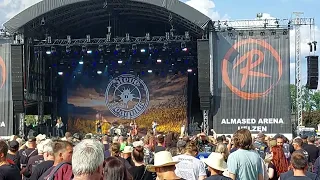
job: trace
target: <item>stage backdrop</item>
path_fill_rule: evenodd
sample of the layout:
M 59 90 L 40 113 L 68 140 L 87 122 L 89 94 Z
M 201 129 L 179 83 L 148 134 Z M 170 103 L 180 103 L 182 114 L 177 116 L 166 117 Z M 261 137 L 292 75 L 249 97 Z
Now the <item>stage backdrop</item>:
M 222 32 L 217 34 L 217 39 L 215 42 L 215 57 L 214 61 L 215 87 L 213 126 L 215 131 L 219 134 L 232 134 L 237 130 L 243 128 L 249 129 L 253 133 L 257 133 L 261 132 L 273 134 L 278 133 L 290 134 L 292 126 L 290 116 L 290 55 L 289 32 L 286 30 L 260 30 L 258 31 L 242 31 Z
M 13 134 L 13 109 L 12 96 L 11 75 L 11 45 L 9 44 L 1 44 L 0 47 L 0 136 L 9 136 Z
M 109 128 L 111 123 L 129 126 L 131 120 L 136 120 L 140 133 L 146 133 L 146 129 L 151 129 L 151 125 L 154 120 L 158 121 L 159 126 L 157 130 L 164 132 L 172 131 L 179 132 L 182 123 L 186 123 L 187 79 L 187 75 L 176 75 L 158 76 L 149 74 L 138 77 L 135 75 L 130 74 L 116 75 L 112 78 L 103 76 L 96 78 L 92 78 L 84 75 L 75 79 L 68 83 L 68 105 L 69 113 L 68 130 L 74 132 L 95 132 L 95 123 L 97 118 L 101 117 L 104 121 L 103 132 L 106 132 Z

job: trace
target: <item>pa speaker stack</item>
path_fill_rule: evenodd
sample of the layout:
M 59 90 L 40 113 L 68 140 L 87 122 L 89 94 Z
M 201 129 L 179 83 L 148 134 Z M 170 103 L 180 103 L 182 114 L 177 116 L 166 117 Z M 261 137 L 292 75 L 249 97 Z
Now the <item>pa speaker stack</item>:
M 198 85 L 200 101 L 200 109 L 203 110 L 209 110 L 210 108 L 211 93 L 210 92 L 210 59 L 209 44 L 209 40 L 202 40 L 202 39 L 197 41 L 198 59 Z
M 307 63 L 308 71 L 307 75 L 308 75 L 307 79 L 307 83 L 306 87 L 309 89 L 317 89 L 318 87 L 319 72 L 318 61 L 318 56 L 307 56 Z

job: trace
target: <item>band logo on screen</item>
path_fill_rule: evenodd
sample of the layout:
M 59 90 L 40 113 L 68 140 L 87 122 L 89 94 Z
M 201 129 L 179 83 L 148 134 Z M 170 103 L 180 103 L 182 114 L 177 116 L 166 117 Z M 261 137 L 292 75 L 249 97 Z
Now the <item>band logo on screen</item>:
M 278 52 L 267 42 L 263 40 L 255 39 L 247 39 L 240 41 L 236 42 L 228 51 L 225 56 L 222 62 L 222 78 L 227 87 L 235 94 L 241 98 L 247 100 L 253 100 L 258 99 L 265 96 L 271 92 L 274 87 L 278 84 L 282 76 L 282 61 L 280 56 Z M 267 72 L 263 72 L 255 70 L 256 67 L 263 65 L 264 60 L 266 53 L 270 53 L 271 60 L 277 61 L 277 66 L 269 68 L 277 68 L 277 77 L 275 81 L 263 92 L 255 92 L 253 91 L 259 88 L 251 87 L 250 92 L 247 90 L 242 90 L 247 83 L 249 79 L 253 77 L 258 78 L 262 80 L 265 78 L 272 78 L 272 75 L 268 74 Z M 234 63 L 232 68 L 228 68 L 229 63 L 234 61 L 229 58 L 237 51 L 237 49 L 249 44 L 253 44 L 260 47 L 256 49 L 252 48 L 245 53 L 240 56 Z M 240 68 L 238 76 L 242 77 L 241 80 L 239 88 L 232 84 L 231 78 L 229 77 L 230 69 L 235 70 L 238 68 Z M 245 65 L 242 64 L 245 63 Z
M 119 76 L 115 78 L 108 84 L 105 95 L 106 100 L 106 104 L 111 113 L 117 117 L 124 119 L 134 119 L 138 117 L 145 112 L 148 106 L 149 102 L 149 93 L 148 89 L 146 85 L 140 78 L 130 74 L 125 74 Z
M 1 71 L 0 69 L 1 74 L 0 79 L 0 88 L 1 90 L 4 86 L 6 79 L 6 67 L 4 61 L 2 57 L 0 57 L 0 67 Z

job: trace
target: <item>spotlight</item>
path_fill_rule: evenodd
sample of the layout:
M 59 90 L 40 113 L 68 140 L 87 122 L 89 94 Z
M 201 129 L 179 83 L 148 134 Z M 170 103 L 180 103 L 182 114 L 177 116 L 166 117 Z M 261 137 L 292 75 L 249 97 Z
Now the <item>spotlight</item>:
M 97 74 L 102 74 L 102 71 L 97 71 Z
M 103 45 L 99 45 L 98 50 L 98 51 L 102 52 L 104 49 Z
M 51 51 L 46 51 L 47 56 L 48 55 L 51 55 Z
M 163 60 L 159 59 L 158 58 L 157 63 L 161 63 L 162 61 Z
M 71 51 L 71 50 L 70 46 L 66 46 L 66 53 L 70 53 Z
M 63 74 L 63 72 L 58 72 L 58 75 L 62 76 Z
M 188 48 L 183 48 L 182 51 L 186 52 L 187 50 L 188 52 Z
M 148 70 L 148 73 L 152 73 L 152 70 Z
M 145 53 L 147 51 L 145 49 L 141 49 L 141 53 Z
M 51 53 L 56 52 L 56 48 L 55 47 L 51 47 L 51 52 L 53 52 Z
M 120 44 L 117 44 L 115 50 L 118 51 L 122 48 L 121 47 Z
M 81 59 L 79 62 L 80 65 L 83 65 L 84 63 Z
M 186 44 L 187 43 L 183 42 L 181 44 L 181 49 L 182 49 L 186 48 Z
M 92 54 L 92 50 L 87 50 L 87 54 Z
M 86 46 L 82 46 L 82 52 L 87 52 L 87 50 Z
M 133 51 L 137 50 L 137 44 L 132 44 L 132 49 Z
M 188 69 L 187 72 L 191 73 L 192 71 L 192 69 Z
M 153 50 L 154 49 L 154 45 L 153 44 L 149 44 L 149 50 Z
M 123 62 L 124 61 L 120 60 L 119 59 L 118 64 L 122 64 Z

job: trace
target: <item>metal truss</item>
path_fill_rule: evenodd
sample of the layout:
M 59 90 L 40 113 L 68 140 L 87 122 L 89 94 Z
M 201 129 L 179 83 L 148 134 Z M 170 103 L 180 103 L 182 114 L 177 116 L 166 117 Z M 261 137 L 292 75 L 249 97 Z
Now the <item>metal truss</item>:
M 209 135 L 209 110 L 203 110 L 203 130 L 206 135 Z
M 228 29 L 232 30 L 233 29 L 252 30 L 253 29 L 291 29 L 295 26 L 297 22 L 293 19 L 257 19 L 255 20 L 243 20 L 227 21 L 229 20 L 223 21 L 214 21 L 214 25 L 216 29 L 216 30 L 221 31 Z M 314 24 L 315 22 L 314 18 L 299 18 L 299 24 L 302 25 L 307 25 Z
M 72 40 L 64 39 L 58 39 L 54 40 L 50 43 L 46 40 L 38 42 L 35 42 L 34 47 L 41 46 L 69 46 L 98 45 L 102 45 L 125 44 L 123 45 L 130 44 L 138 44 L 165 43 L 188 42 L 192 41 L 191 40 L 190 37 L 182 36 L 183 35 L 179 36 L 173 36 L 169 38 L 165 36 L 154 36 L 149 38 L 147 37 L 130 37 L 129 41 L 126 37 L 108 38 L 98 38 L 90 39 L 90 41 L 87 40 L 89 39 L 70 39 Z

